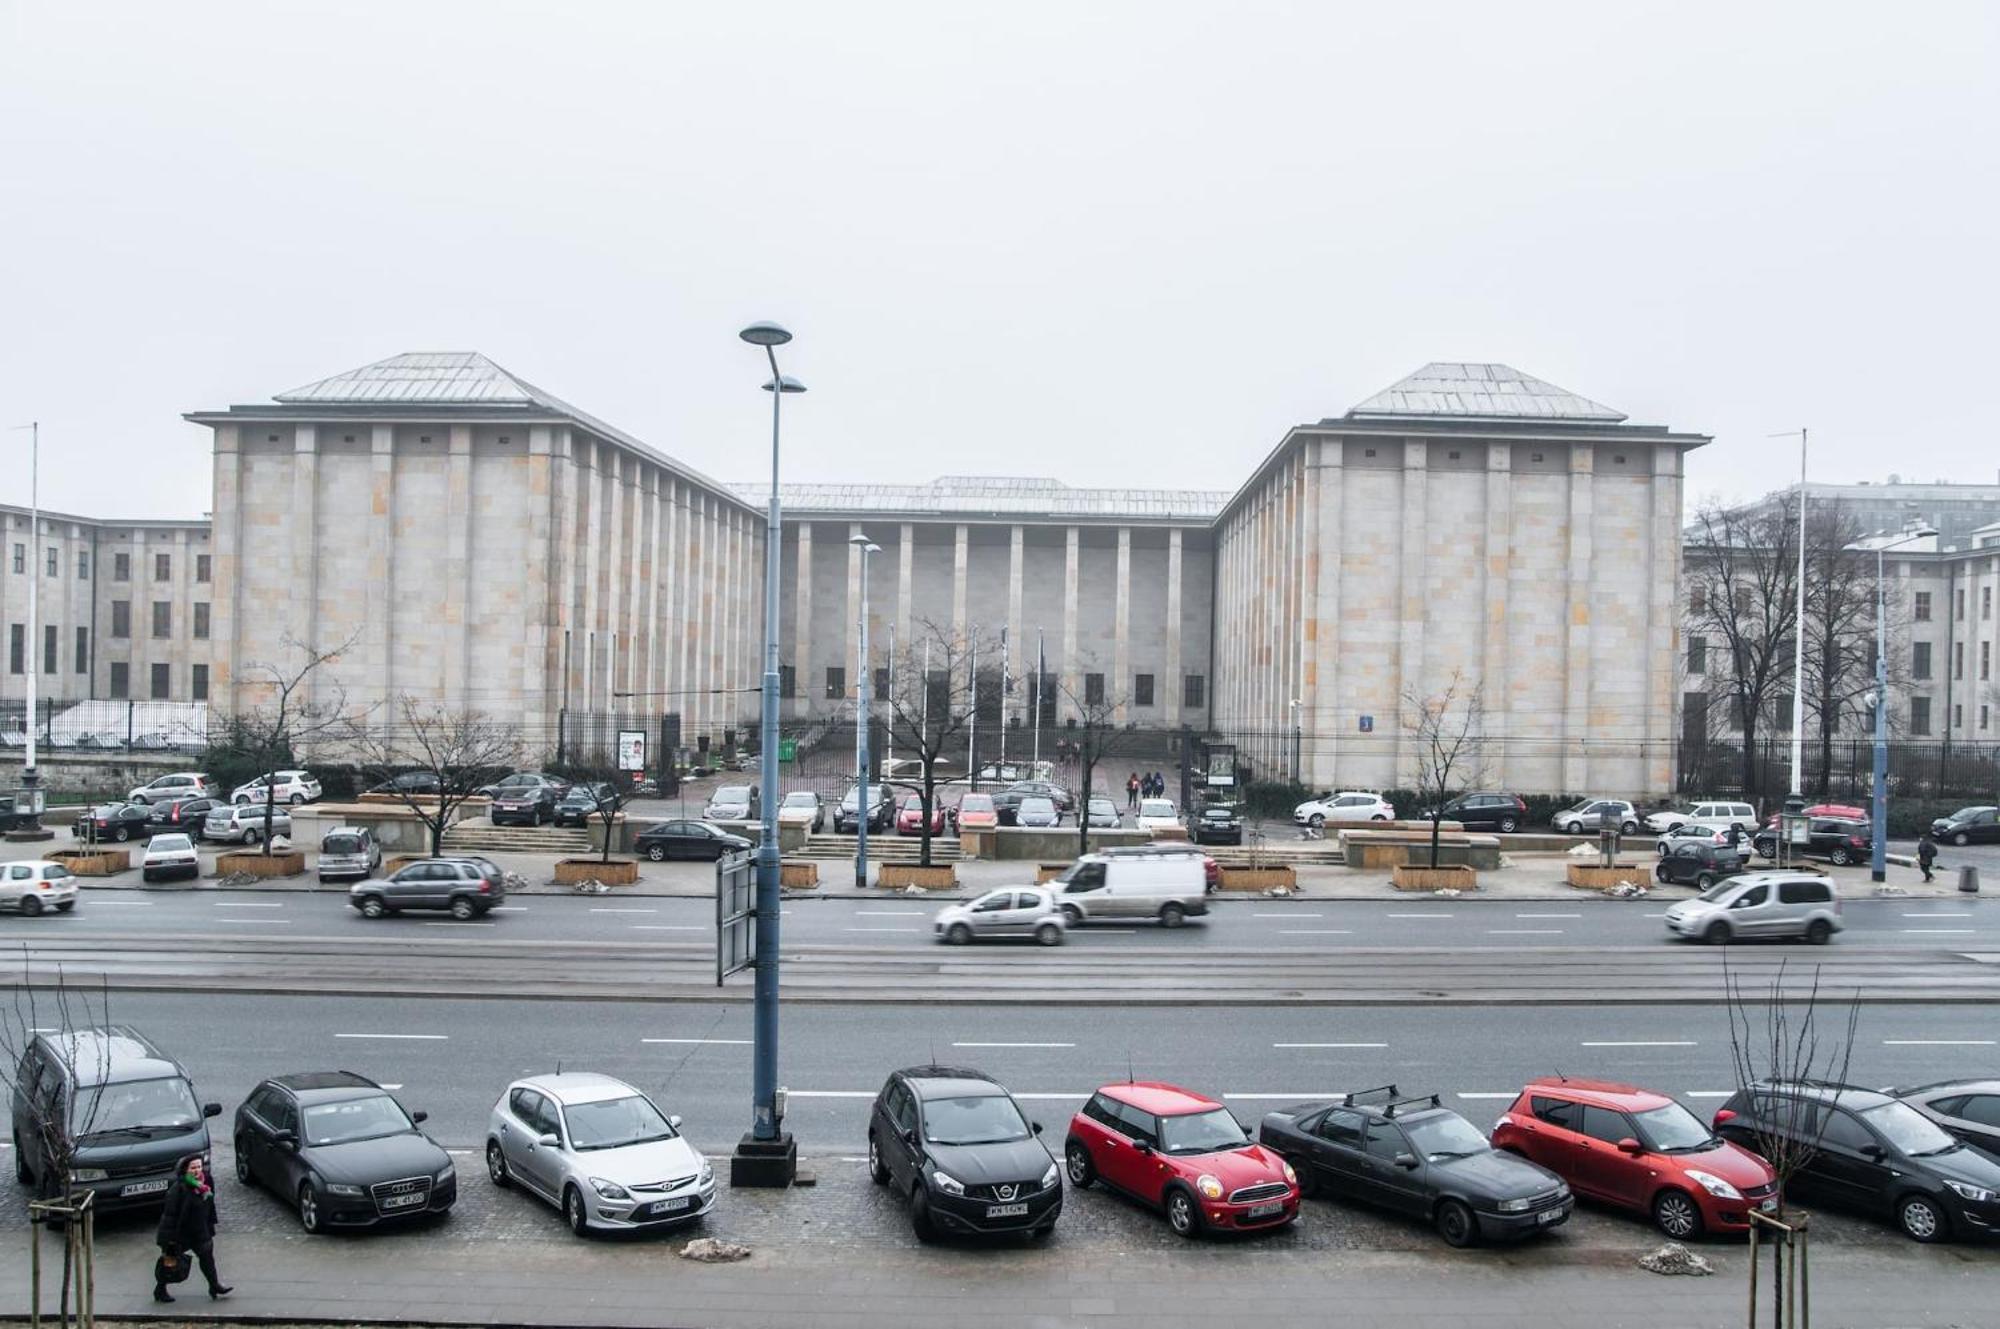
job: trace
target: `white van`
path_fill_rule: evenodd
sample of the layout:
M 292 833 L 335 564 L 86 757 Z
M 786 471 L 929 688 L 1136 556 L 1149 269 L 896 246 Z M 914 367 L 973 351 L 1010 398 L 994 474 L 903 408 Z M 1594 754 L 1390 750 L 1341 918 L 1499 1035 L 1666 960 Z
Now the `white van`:
M 1073 925 L 1089 920 L 1155 918 L 1166 927 L 1179 927 L 1186 917 L 1207 914 L 1205 863 L 1202 854 L 1191 853 L 1093 854 L 1080 857 L 1068 870 L 1048 884 L 1059 906 Z

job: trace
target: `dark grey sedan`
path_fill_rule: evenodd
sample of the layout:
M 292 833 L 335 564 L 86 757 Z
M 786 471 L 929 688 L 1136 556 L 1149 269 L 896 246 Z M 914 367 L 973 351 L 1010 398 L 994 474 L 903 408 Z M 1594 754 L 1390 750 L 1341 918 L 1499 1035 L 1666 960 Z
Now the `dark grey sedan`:
M 1885 1093 L 1902 1100 L 1963 1142 L 2000 1162 L 2000 1080 L 1982 1079 L 1940 1082 L 1916 1087 L 1884 1089 Z

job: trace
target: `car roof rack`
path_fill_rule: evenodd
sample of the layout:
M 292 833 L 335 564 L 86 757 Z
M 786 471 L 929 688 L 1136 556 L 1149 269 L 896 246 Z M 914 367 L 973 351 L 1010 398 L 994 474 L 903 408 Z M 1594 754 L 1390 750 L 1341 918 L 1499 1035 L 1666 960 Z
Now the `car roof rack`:
M 1429 1095 L 1424 1095 L 1395 1098 L 1383 1105 L 1383 1110 L 1386 1116 L 1393 1117 L 1397 1115 L 1398 1111 L 1415 1105 L 1424 1108 L 1441 1108 L 1441 1094 L 1433 1093 Z
M 1342 1097 L 1341 1102 L 1343 1106 L 1366 1106 L 1363 1100 L 1375 1095 L 1384 1095 L 1384 1102 L 1394 1101 L 1400 1095 L 1396 1085 L 1390 1084 L 1365 1090 L 1349 1092 Z

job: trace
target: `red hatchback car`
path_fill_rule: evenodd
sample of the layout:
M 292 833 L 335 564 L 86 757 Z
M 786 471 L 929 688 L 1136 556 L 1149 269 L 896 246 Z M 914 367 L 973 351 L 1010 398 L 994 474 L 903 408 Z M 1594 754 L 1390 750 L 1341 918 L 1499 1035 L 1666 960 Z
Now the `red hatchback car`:
M 902 835 L 921 835 L 923 826 L 922 797 L 918 794 L 909 794 L 900 802 L 895 821 L 895 830 Z M 946 811 L 942 797 L 934 796 L 932 805 L 931 832 L 934 836 L 944 835 L 946 827 Z
M 1740 1232 L 1748 1227 L 1748 1209 L 1775 1210 L 1775 1173 L 1761 1157 L 1716 1136 L 1709 1127 L 1671 1097 L 1626 1084 L 1557 1078 L 1533 1080 L 1498 1121 L 1491 1138 L 1494 1145 L 1532 1160 L 1563 1177 L 1577 1194 L 1616 1206 L 1648 1213 L 1663 1232 L 1676 1239 L 1690 1239 L 1705 1231 Z
M 1168 1084 L 1141 1082 L 1110 1085 L 1100 1089 L 1070 1123 L 1065 1149 L 1065 1173 L 1079 1190 L 1099 1181 L 1163 1212 L 1176 1234 L 1193 1239 L 1208 1230 L 1253 1230 L 1284 1226 L 1297 1216 L 1299 1191 L 1295 1172 L 1282 1157 L 1252 1140 L 1230 1112 L 1217 1101 Z

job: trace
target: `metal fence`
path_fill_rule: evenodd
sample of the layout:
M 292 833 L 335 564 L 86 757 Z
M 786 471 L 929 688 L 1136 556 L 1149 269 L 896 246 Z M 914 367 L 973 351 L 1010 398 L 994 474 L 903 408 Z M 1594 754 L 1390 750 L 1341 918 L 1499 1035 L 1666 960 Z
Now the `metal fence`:
M 201 752 L 208 743 L 208 708 L 205 703 L 105 700 L 70 702 L 39 700 L 31 723 L 24 700 L 0 702 L 0 747 L 12 752 L 25 749 L 32 726 L 39 750 L 51 753 L 133 753 L 188 754 Z
M 1888 793 L 1904 799 L 1994 801 L 2000 797 L 2000 743 L 1901 740 L 1888 743 Z M 1759 739 L 1754 746 L 1752 768 L 1746 782 L 1741 742 L 1682 743 L 1679 753 L 1679 789 L 1686 794 L 1740 795 L 1751 801 L 1780 799 L 1791 787 L 1791 746 L 1786 735 Z M 1818 742 L 1809 736 L 1803 746 L 1801 788 L 1808 796 L 1843 802 L 1864 802 L 1872 793 L 1873 741 L 1847 737 L 1833 742 L 1829 761 Z

